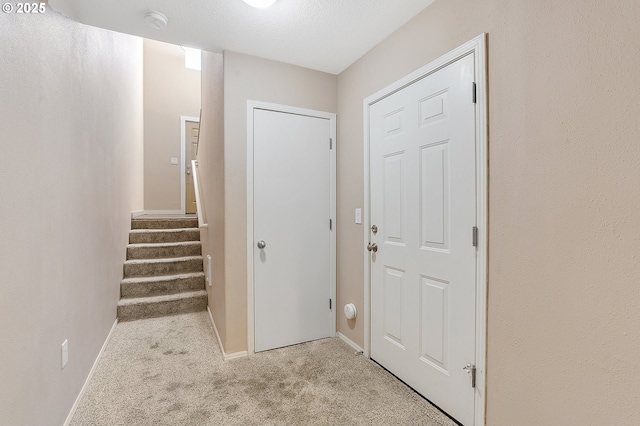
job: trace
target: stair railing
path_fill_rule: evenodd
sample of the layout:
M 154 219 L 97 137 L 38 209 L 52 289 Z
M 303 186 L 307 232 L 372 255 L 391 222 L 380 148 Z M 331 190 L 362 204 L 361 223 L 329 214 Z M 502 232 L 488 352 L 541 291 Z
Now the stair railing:
M 193 172 L 192 175 L 193 179 L 195 196 L 196 200 L 196 206 L 199 228 L 205 228 L 209 226 L 205 223 L 204 216 L 204 210 L 201 201 L 199 185 L 198 172 L 198 165 L 197 160 L 192 160 L 192 168 Z

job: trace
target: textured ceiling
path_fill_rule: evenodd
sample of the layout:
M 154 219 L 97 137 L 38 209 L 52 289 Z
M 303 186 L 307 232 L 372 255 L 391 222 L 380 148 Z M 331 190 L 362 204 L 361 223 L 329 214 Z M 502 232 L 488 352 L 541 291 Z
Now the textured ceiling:
M 429 5 L 434 0 L 279 0 L 269 9 L 256 9 L 239 0 L 50 0 L 49 4 L 54 8 L 83 23 L 121 32 L 215 52 L 229 50 L 297 65 L 331 73 L 338 74 L 369 50 Z M 144 20 L 145 12 L 150 9 L 161 11 L 169 18 L 168 26 L 162 30 L 156 30 L 147 26 Z

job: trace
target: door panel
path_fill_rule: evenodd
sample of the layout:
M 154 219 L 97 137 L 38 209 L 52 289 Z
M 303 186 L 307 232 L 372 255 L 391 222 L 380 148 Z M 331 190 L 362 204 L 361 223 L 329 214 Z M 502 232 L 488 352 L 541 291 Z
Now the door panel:
M 420 340 L 421 358 L 423 361 L 430 362 L 447 372 L 448 346 L 449 341 L 448 324 L 448 283 L 421 276 L 420 299 L 421 303 L 420 310 L 421 315 L 420 324 L 421 331 L 419 336 Z
M 385 268 L 384 285 L 384 293 L 385 297 L 384 304 L 384 311 L 385 337 L 392 342 L 404 349 L 403 338 L 403 300 L 404 278 L 404 271 L 388 267 Z
M 449 178 L 448 155 L 448 140 L 444 142 L 429 146 L 420 148 L 420 187 L 419 191 L 420 199 L 420 231 L 422 248 L 429 248 L 448 249 L 449 235 L 449 193 L 448 182 Z
M 400 244 L 404 244 L 404 235 L 405 219 L 404 212 L 405 208 L 404 203 L 404 153 L 395 153 L 385 157 L 383 174 L 384 178 L 384 226 L 386 242 Z
M 256 109 L 254 113 L 254 264 L 255 346 L 256 352 L 327 337 L 331 334 L 331 311 L 328 304 L 331 294 L 331 233 L 329 226 L 331 193 L 329 140 L 331 129 L 328 119 Z M 258 240 L 267 244 L 262 250 L 257 247 Z
M 370 180 L 371 224 L 378 226 L 378 234 L 370 234 L 371 241 L 380 247 L 371 257 L 371 357 L 462 423 L 473 424 L 474 394 L 470 377 L 462 368 L 475 362 L 475 325 L 476 251 L 472 244 L 472 228 L 476 225 L 475 168 L 475 109 L 472 101 L 473 57 L 469 55 L 370 106 Z
M 196 213 L 197 211 L 195 192 L 195 186 L 193 180 L 192 168 L 191 161 L 196 159 L 199 129 L 199 122 L 187 121 L 185 123 L 186 140 L 185 151 L 186 149 L 185 162 L 186 177 L 185 180 L 186 188 L 185 213 Z

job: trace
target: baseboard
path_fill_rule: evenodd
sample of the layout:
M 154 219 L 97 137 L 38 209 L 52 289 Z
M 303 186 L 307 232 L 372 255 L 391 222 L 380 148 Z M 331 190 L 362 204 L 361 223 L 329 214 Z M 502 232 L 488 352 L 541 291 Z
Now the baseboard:
M 145 214 L 145 212 L 144 210 L 140 210 L 138 211 L 133 211 L 131 214 L 132 219 L 135 218 L 136 218 Z
M 104 352 L 108 343 L 109 342 L 118 323 L 118 319 L 116 318 L 112 327 L 88 375 L 81 389 L 79 394 L 76 399 L 67 418 L 64 423 L 64 426 L 68 426 L 73 418 L 81 400 L 85 393 L 87 389 L 91 379 Z
M 246 351 L 235 352 L 229 354 L 225 353 L 217 328 L 213 319 L 212 314 L 210 307 L 207 307 L 207 311 L 216 337 L 224 360 L 226 361 L 229 360 L 243 357 L 248 356 L 248 352 Z
M 248 351 L 238 351 L 240 352 L 236 352 L 228 354 L 224 354 L 224 357 L 225 361 L 235 359 L 244 357 L 248 356 Z
M 184 211 L 180 210 L 144 210 L 142 214 L 145 215 L 180 215 L 184 214 Z
M 347 344 L 353 348 L 358 352 L 364 352 L 362 348 L 354 342 L 341 333 L 337 331 L 336 336 L 338 337 L 342 340 Z
M 215 336 L 217 340 L 222 353 L 224 359 L 224 349 L 216 326 L 212 316 L 212 313 L 209 306 L 207 306 L 207 310 L 210 321 L 212 325 Z

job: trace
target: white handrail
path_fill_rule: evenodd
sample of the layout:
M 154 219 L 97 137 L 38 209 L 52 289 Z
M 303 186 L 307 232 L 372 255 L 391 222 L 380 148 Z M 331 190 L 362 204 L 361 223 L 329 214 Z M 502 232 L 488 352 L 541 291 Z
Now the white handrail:
M 192 168 L 193 174 L 192 172 L 193 179 L 195 196 L 196 200 L 196 206 L 199 228 L 208 227 L 208 224 L 204 222 L 203 206 L 202 205 L 200 196 L 199 183 L 197 172 L 197 160 L 191 160 Z

